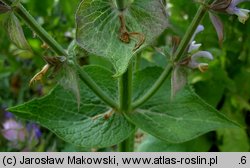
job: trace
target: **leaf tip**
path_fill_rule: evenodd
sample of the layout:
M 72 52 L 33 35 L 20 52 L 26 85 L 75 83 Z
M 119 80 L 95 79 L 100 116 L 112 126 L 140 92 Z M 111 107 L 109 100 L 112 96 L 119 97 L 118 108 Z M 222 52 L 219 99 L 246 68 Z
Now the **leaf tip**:
M 15 107 L 11 107 L 7 108 L 7 112 L 8 111 L 12 113 L 18 113 L 19 112 L 17 106 L 13 106 Z

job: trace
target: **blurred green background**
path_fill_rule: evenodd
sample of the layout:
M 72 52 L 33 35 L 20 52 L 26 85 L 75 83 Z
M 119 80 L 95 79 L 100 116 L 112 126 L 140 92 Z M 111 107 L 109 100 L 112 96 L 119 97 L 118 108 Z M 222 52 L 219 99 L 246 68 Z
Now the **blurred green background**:
M 216 33 L 207 14 L 202 23 L 206 29 L 196 37 L 196 41 L 203 44 L 201 49 L 210 51 L 216 59 L 210 63 L 208 72 L 203 73 L 196 71 L 192 71 L 189 75 L 189 81 L 194 87 L 197 94 L 198 94 L 210 104 L 233 120 L 242 125 L 242 128 L 236 129 L 221 129 L 207 134 L 192 141 L 181 144 L 169 144 L 147 135 L 143 132 L 139 130 L 136 136 L 136 149 L 139 151 L 250 151 L 250 41 L 250 19 L 244 25 L 239 22 L 236 16 L 231 16 L 224 14 L 219 14 L 223 21 L 225 29 L 225 36 L 222 48 L 219 46 Z M 28 53 L 20 50 L 11 43 L 3 26 L 0 27 L 0 120 L 1 125 L 0 146 L 0 151 L 113 151 L 117 147 L 113 147 L 102 149 L 87 149 L 76 147 L 66 143 L 59 139 L 46 128 L 42 128 L 36 125 L 29 129 L 28 128 L 29 123 L 7 115 L 7 108 L 44 95 L 50 91 L 56 82 L 52 79 L 47 79 L 29 87 L 29 80 L 45 65 L 42 56 L 53 56 L 54 54 L 47 48 L 43 44 L 27 26 L 21 21 L 25 35 L 32 48 L 33 54 Z M 78 0 L 45 0 L 41 1 L 27 0 L 22 0 L 23 4 L 34 17 L 65 49 L 74 38 L 75 26 L 75 12 L 80 1 Z M 196 12 L 198 4 L 191 0 L 169 0 L 166 7 L 169 13 L 170 26 L 158 39 L 153 45 L 160 47 L 170 47 L 170 37 L 173 35 L 182 37 L 185 31 Z M 13 120 L 25 130 L 26 139 L 20 143 L 9 141 L 3 135 L 4 123 L 11 120 Z M 166 58 L 153 50 L 151 46 L 141 53 L 141 68 L 154 65 L 163 66 L 162 62 Z M 111 66 L 106 60 L 84 52 L 81 56 L 84 64 L 87 63 L 96 64 L 111 68 Z M 7 14 L 0 14 L 0 23 L 3 24 Z M 250 9 L 250 3 L 241 3 L 242 8 Z

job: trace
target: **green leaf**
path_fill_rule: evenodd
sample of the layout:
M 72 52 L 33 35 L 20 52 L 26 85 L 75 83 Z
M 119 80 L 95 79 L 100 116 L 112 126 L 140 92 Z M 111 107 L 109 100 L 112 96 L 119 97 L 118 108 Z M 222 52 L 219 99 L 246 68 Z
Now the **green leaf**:
M 138 151 L 143 152 L 208 152 L 212 145 L 212 144 L 211 140 L 210 142 L 207 136 L 202 136 L 190 141 L 183 143 L 175 144 L 177 143 L 169 143 L 165 141 L 163 141 L 152 136 L 147 136 L 145 140 L 143 142 L 138 148 Z
M 217 137 L 217 142 L 219 150 L 223 152 L 246 152 L 250 151 L 250 147 L 249 140 L 247 132 L 247 128 L 248 126 L 246 122 L 247 118 L 246 114 L 243 111 L 244 107 L 241 103 L 245 101 L 242 99 L 238 98 L 238 96 L 242 94 L 238 91 L 237 93 L 237 98 L 240 103 L 236 103 L 236 106 L 232 101 L 233 98 L 234 100 L 234 96 L 232 96 L 232 95 L 225 100 L 224 101 L 223 106 L 220 110 L 227 116 L 228 116 L 235 121 L 241 125 L 241 128 L 233 129 L 220 129 L 216 131 Z M 240 87 L 244 89 L 244 82 L 248 82 L 246 77 L 245 80 Z M 245 90 L 246 93 L 249 90 Z
M 8 33 L 10 39 L 19 49 L 31 51 L 31 49 L 24 35 L 23 30 L 20 23 L 18 19 L 12 11 L 7 17 L 5 23 L 5 28 Z
M 234 88 L 234 83 L 228 76 L 227 72 L 221 68 L 219 64 L 218 63 L 212 64 L 213 63 L 209 64 L 209 70 L 205 73 L 191 74 L 193 75 L 192 79 L 196 93 L 209 104 L 215 107 L 218 105 L 222 98 L 225 90 L 228 89 Z
M 133 112 L 129 113 L 128 116 L 133 123 L 138 127 L 150 134 L 160 139 L 173 143 L 179 143 L 183 142 L 188 141 L 208 132 L 219 128 L 230 127 L 236 127 L 236 125 L 215 109 L 206 103 L 199 97 L 194 93 L 192 89 L 188 86 L 179 91 L 171 101 L 170 97 L 171 93 L 170 79 L 167 79 L 166 81 L 157 93 L 146 103 L 141 107 Z M 153 68 L 151 67 L 137 73 L 135 78 L 134 89 L 136 92 L 141 94 L 151 86 L 160 74 L 161 70 L 158 68 Z
M 219 129 L 217 132 L 218 139 L 219 143 L 218 146 L 221 152 L 249 152 L 250 150 L 250 146 L 248 136 L 245 130 L 243 129 Z
M 160 0 L 134 0 L 132 4 L 130 4 L 127 10 L 123 12 L 126 22 L 126 26 L 129 32 L 137 32 L 142 33 L 145 37 L 145 41 L 141 47 L 137 51 L 133 51 L 134 47 L 137 42 L 137 39 L 132 39 L 130 43 L 124 43 L 120 41 L 119 36 L 120 22 L 118 16 L 120 12 L 116 9 L 115 4 L 113 0 L 83 0 L 80 5 L 76 14 L 77 29 L 76 32 L 76 39 L 79 45 L 91 53 L 108 58 L 112 63 L 116 71 L 115 77 L 124 73 L 126 70 L 130 60 L 139 50 L 146 46 L 150 44 L 156 37 L 162 33 L 167 26 L 167 18 L 163 7 Z
M 51 130 L 52 131 L 64 140 L 77 146 L 88 147 L 105 147 L 114 145 L 126 139 L 134 130 L 134 126 L 127 121 L 122 114 L 113 111 L 103 102 L 81 81 L 79 84 L 81 99 L 80 109 L 78 110 L 77 101 L 74 94 L 68 90 L 64 90 L 62 86 L 58 86 L 48 95 L 40 99 L 36 99 L 19 106 L 10 108 L 9 110 L 21 118 L 34 121 Z M 102 89 L 114 99 L 117 100 L 117 81 L 112 79 L 112 72 L 100 67 L 94 66 L 89 66 L 84 69 L 96 82 Z

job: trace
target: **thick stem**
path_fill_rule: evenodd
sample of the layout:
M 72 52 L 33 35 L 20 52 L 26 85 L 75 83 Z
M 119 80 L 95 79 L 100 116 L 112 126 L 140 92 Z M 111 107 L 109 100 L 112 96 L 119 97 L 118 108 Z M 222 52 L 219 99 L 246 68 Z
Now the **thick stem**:
M 183 54 L 186 50 L 195 31 L 197 27 L 203 18 L 207 10 L 207 9 L 205 6 L 201 5 L 196 14 L 194 18 L 186 32 L 181 42 L 176 51 L 174 56 L 175 60 L 173 61 L 177 62 L 180 60 Z M 133 103 L 132 108 L 133 109 L 134 109 L 140 106 L 152 97 L 158 90 L 163 84 L 164 82 L 168 77 L 170 75 L 174 65 L 168 64 L 164 70 L 161 75 L 149 90 L 140 98 Z
M 131 109 L 132 95 L 132 79 L 133 67 L 133 63 L 131 62 L 126 72 L 120 77 L 119 82 L 119 95 L 120 107 L 120 111 L 124 113 L 128 113 Z
M 136 55 L 135 66 L 135 71 L 136 71 L 140 70 L 141 58 L 141 54 L 137 54 L 139 55 Z
M 134 150 L 134 144 L 135 132 L 131 135 L 130 136 L 130 137 L 125 140 L 118 145 L 118 151 L 121 152 L 133 152 Z
M 13 8 L 15 8 L 14 12 L 19 15 L 19 17 L 23 19 L 26 23 L 42 40 L 57 54 L 61 56 L 67 56 L 67 54 L 66 52 L 60 44 L 50 35 L 40 26 L 37 22 L 28 12 L 21 4 L 17 4 L 17 6 Z M 118 109 L 118 106 L 116 102 L 114 101 L 107 95 L 102 90 L 91 78 L 86 72 L 82 71 L 80 67 L 76 63 L 75 68 L 76 68 L 78 73 L 79 73 L 80 79 L 84 81 L 87 86 L 98 96 L 105 102 L 110 106 L 115 109 Z M 7 5 L 12 6 L 12 0 L 0 0 L 2 1 L 7 4 Z
M 131 62 L 126 72 L 120 77 L 119 82 L 119 94 L 120 106 L 119 111 L 123 113 L 128 113 L 131 111 L 132 93 L 132 86 L 133 62 Z M 131 136 L 119 144 L 118 147 L 120 152 L 133 152 L 134 148 L 134 134 L 131 135 Z
M 116 0 L 116 3 L 119 10 L 122 11 L 126 8 L 126 4 L 127 2 L 126 1 L 128 0 Z

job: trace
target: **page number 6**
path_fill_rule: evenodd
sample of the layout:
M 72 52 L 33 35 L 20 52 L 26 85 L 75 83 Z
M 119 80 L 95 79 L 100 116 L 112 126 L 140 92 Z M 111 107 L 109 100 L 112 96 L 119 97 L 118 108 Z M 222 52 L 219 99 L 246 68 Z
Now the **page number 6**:
M 241 164 L 246 164 L 247 163 L 246 156 L 242 156 L 241 159 L 240 165 Z

